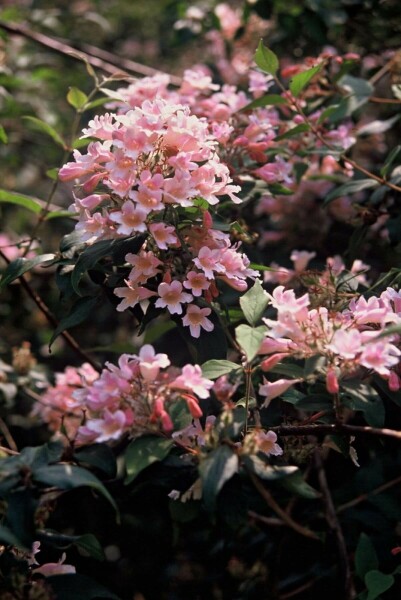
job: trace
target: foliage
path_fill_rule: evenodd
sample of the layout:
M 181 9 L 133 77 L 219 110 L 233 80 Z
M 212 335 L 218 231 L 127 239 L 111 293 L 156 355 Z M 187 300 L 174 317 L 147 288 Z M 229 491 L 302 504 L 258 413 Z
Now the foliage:
M 94 1 L 83 16 L 79 2 L 27 12 L 26 3 L 0 10 L 6 57 L 1 77 L 0 136 L 2 157 L 0 313 L 4 318 L 0 351 L 0 596 L 5 599 L 144 598 L 267 598 L 390 599 L 399 595 L 399 578 L 401 350 L 400 232 L 399 57 L 393 43 L 389 6 L 375 0 L 286 2 L 276 1 L 224 4 L 151 3 L 155 10 L 113 1 L 104 10 Z M 142 50 L 136 58 L 157 65 L 158 71 L 124 58 L 138 23 L 149 24 L 148 54 Z M 383 25 L 380 37 L 365 43 L 361 31 L 373 13 Z M 111 52 L 80 42 L 92 27 L 94 42 Z M 50 28 L 67 41 L 55 43 Z M 60 76 L 74 62 L 67 81 Z M 127 38 L 120 37 L 126 19 Z

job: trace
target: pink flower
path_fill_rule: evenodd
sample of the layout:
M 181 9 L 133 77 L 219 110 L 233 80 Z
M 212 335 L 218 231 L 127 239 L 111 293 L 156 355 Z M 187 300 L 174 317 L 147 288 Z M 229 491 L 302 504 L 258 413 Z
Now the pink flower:
M 134 232 L 145 232 L 147 228 L 145 223 L 147 215 L 147 211 L 140 206 L 136 206 L 132 201 L 127 201 L 122 206 L 121 211 L 115 211 L 110 214 L 110 220 L 118 224 L 117 233 L 124 235 L 129 235 Z
M 224 273 L 224 269 L 219 260 L 221 254 L 219 250 L 211 250 L 208 246 L 203 246 L 198 253 L 198 257 L 193 260 L 194 264 L 201 270 L 205 273 L 206 278 L 210 279 L 214 279 L 214 271 L 220 273 Z
M 208 332 L 212 331 L 214 327 L 213 323 L 206 317 L 211 314 L 211 309 L 207 308 L 201 308 L 196 305 L 192 304 L 187 307 L 187 311 L 185 315 L 182 320 L 185 326 L 189 326 L 191 334 L 194 338 L 199 338 L 200 334 L 201 328 Z
M 76 574 L 76 570 L 73 565 L 63 564 L 66 558 L 66 554 L 64 552 L 61 558 L 58 563 L 47 563 L 37 568 L 33 569 L 32 574 L 40 574 L 46 577 L 55 576 L 53 575 Z
M 93 434 L 95 439 L 98 443 L 119 439 L 127 429 L 127 425 L 130 423 L 124 411 L 120 410 L 113 412 L 109 411 L 106 407 L 102 415 L 102 418 L 96 419 L 90 419 L 84 427 L 81 427 L 78 433 L 78 440 L 81 429 Z
M 152 251 L 147 252 L 142 250 L 139 254 L 128 253 L 125 257 L 126 261 L 133 266 L 129 276 L 130 283 L 135 283 L 144 282 L 148 279 L 157 275 L 160 271 L 159 267 L 163 265 L 162 261 L 158 259 Z
M 373 342 L 366 344 L 359 359 L 359 363 L 369 369 L 373 369 L 379 374 L 383 376 L 389 376 L 390 374 L 389 368 L 398 364 L 401 351 L 391 343 L 383 341 L 376 342 Z
M 192 292 L 193 296 L 197 297 L 201 296 L 203 291 L 209 289 L 210 285 L 210 281 L 208 281 L 203 273 L 194 271 L 189 271 L 187 274 L 187 280 L 183 281 L 183 286 L 188 289 Z
M 142 377 L 147 381 L 155 381 L 159 374 L 160 368 L 165 368 L 171 365 L 167 355 L 162 353 L 156 354 L 154 348 L 150 344 L 146 344 L 141 349 L 139 353 L 139 366 Z
M 261 406 L 263 408 L 267 408 L 272 400 L 277 397 L 280 396 L 292 386 L 303 380 L 300 379 L 295 379 L 291 380 L 285 379 L 280 379 L 274 382 L 270 382 L 264 377 L 264 384 L 259 386 L 259 395 L 267 397 Z
M 360 332 L 355 329 L 348 330 L 338 329 L 334 334 L 331 341 L 327 346 L 328 349 L 346 359 L 354 359 L 358 353 L 360 353 L 362 349 L 362 341 Z
M 209 390 L 214 386 L 213 381 L 207 379 L 202 376 L 202 371 L 199 365 L 188 365 L 183 366 L 182 373 L 174 381 L 170 383 L 170 387 L 186 390 L 193 392 L 199 397 L 204 399 L 209 397 Z
M 182 291 L 182 284 L 178 281 L 174 280 L 171 284 L 163 282 L 158 287 L 158 294 L 160 297 L 154 305 L 158 308 L 167 308 L 170 314 L 182 314 L 182 308 L 181 304 L 191 302 L 193 299 L 192 295 Z
M 159 249 L 167 250 L 169 245 L 175 245 L 179 244 L 178 239 L 175 233 L 174 234 L 175 230 L 173 226 L 168 226 L 163 223 L 154 223 L 149 225 L 149 229 L 154 238 Z
M 141 286 L 136 287 L 128 281 L 126 281 L 127 287 L 114 288 L 114 294 L 118 297 L 123 299 L 122 301 L 116 308 L 117 311 L 121 312 L 125 310 L 130 307 L 135 307 L 139 303 L 157 294 L 146 288 Z
M 272 431 L 264 431 L 260 430 L 255 432 L 254 439 L 257 445 L 258 450 L 268 455 L 279 456 L 283 454 L 283 450 L 277 443 L 277 435 Z

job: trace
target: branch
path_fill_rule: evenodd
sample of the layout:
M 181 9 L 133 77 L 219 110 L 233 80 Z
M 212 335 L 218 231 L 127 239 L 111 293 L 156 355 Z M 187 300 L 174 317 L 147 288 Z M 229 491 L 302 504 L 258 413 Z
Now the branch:
M 44 315 L 50 324 L 56 329 L 58 325 L 58 321 L 42 299 L 30 285 L 23 274 L 18 279 L 26 292 L 35 303 L 39 309 Z M 74 351 L 78 355 L 86 362 L 88 362 L 96 371 L 101 372 L 101 366 L 95 361 L 80 347 L 78 343 L 72 335 L 65 331 L 60 334 L 66 342 Z M 8 265 L 11 263 L 7 256 L 0 249 L 0 255 Z
M 83 59 L 93 66 L 109 74 L 115 74 L 120 64 L 128 70 L 142 76 L 150 76 L 163 73 L 163 72 L 127 59 L 122 59 L 110 53 L 90 45 L 83 44 L 86 52 L 80 50 L 62 41 L 34 31 L 23 25 L 9 22 L 0 21 L 0 28 L 10 33 L 23 36 L 53 50 L 76 59 Z M 170 80 L 172 84 L 180 86 L 181 82 L 180 78 L 170 75 Z M 123 75 L 129 76 L 128 72 L 122 72 Z M 102 56 L 107 59 L 102 60 Z
M 336 538 L 339 561 L 339 566 L 341 570 L 344 583 L 344 600 L 350 600 L 354 599 L 356 595 L 353 583 L 351 570 L 349 562 L 346 544 L 342 529 L 338 519 L 331 495 L 328 485 L 321 455 L 319 450 L 317 449 L 314 456 L 318 479 L 325 507 L 326 519 L 329 526 Z
M 273 431 L 278 435 L 285 437 L 286 436 L 302 436 L 324 434 L 330 434 L 341 433 L 349 435 L 363 435 L 381 437 L 387 437 L 401 440 L 401 431 L 384 428 L 376 428 L 368 426 L 360 426 L 338 423 L 334 424 L 300 425 L 293 426 L 289 425 L 283 425 L 270 428 Z
M 264 486 L 254 473 L 248 471 L 248 474 L 255 487 L 271 509 L 279 516 L 286 525 L 301 535 L 315 540 L 319 540 L 319 537 L 312 531 L 293 520 L 278 504 L 270 493 Z
M 368 500 L 370 495 L 378 495 L 395 485 L 401 482 L 401 476 L 400 476 L 387 482 L 368 492 L 364 493 L 353 499 L 337 507 L 337 514 L 343 512 L 349 508 L 351 508 L 366 500 Z
M 5 421 L 0 417 L 0 430 L 4 437 L 4 438 L 8 444 L 11 451 L 18 454 L 18 448 Z

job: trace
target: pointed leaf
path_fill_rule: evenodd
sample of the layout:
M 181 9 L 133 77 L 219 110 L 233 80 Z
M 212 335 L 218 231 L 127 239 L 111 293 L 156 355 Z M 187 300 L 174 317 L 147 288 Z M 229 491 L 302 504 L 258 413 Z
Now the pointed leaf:
M 69 314 L 61 320 L 53 333 L 49 343 L 49 350 L 56 338 L 64 331 L 78 325 L 87 319 L 92 314 L 95 307 L 98 302 L 98 297 L 87 296 L 79 299 L 73 306 Z
M 366 179 L 353 180 L 346 183 L 336 188 L 329 193 L 326 197 L 324 203 L 326 204 L 339 197 L 346 195 L 351 194 L 367 189 L 378 187 L 378 182 L 370 178 Z
M 3 126 L 0 125 L 0 140 L 2 143 L 7 144 L 8 142 L 8 137 Z
M 240 325 L 235 329 L 236 335 L 236 339 L 238 343 L 241 347 L 249 363 L 255 357 L 258 351 L 265 336 L 266 332 L 266 327 L 262 326 L 256 327 L 251 327 L 247 325 Z
M 202 365 L 202 372 L 203 376 L 209 379 L 216 379 L 233 371 L 241 368 L 241 366 L 233 362 L 224 359 L 218 360 L 213 359 L 206 362 Z
M 77 109 L 81 109 L 86 103 L 88 99 L 87 95 L 76 87 L 70 87 L 67 96 L 67 100 L 70 105 Z
M 261 319 L 266 308 L 269 303 L 269 296 L 262 286 L 259 280 L 256 280 L 254 285 L 242 296 L 240 298 L 239 302 L 246 319 L 251 326 L 256 325 Z
M 108 491 L 97 477 L 85 469 L 73 465 L 65 464 L 59 464 L 43 467 L 33 470 L 32 475 L 33 479 L 37 482 L 42 483 L 48 486 L 53 486 L 63 490 L 68 490 L 80 487 L 90 487 L 96 490 L 107 499 L 118 514 L 118 508 L 113 498 Z
M 125 454 L 125 458 L 127 475 L 125 482 L 127 484 L 131 483 L 142 471 L 155 462 L 162 461 L 169 453 L 173 445 L 173 441 L 165 438 L 149 435 L 145 435 L 133 440 L 128 447 Z
M 238 470 L 238 457 L 228 445 L 222 445 L 208 455 L 201 463 L 199 468 L 202 481 L 202 494 L 205 505 L 208 510 L 213 510 L 215 506 L 218 494 L 224 485 Z
M 302 72 L 298 73 L 291 79 L 289 84 L 289 88 L 291 92 L 296 98 L 301 92 L 309 83 L 316 74 L 320 71 L 322 67 L 322 63 L 312 68 Z
M 375 600 L 380 597 L 380 595 L 387 591 L 394 583 L 394 577 L 391 575 L 385 574 L 377 570 L 370 570 L 365 576 L 365 582 L 368 592 L 367 600 Z
M 303 477 L 301 471 L 297 470 L 297 471 L 285 478 L 279 481 L 279 483 L 288 490 L 293 493 L 304 498 L 309 499 L 314 499 L 319 498 L 321 494 L 315 489 L 306 482 Z
M 378 569 L 379 563 L 378 558 L 374 547 L 369 537 L 365 533 L 361 533 L 355 553 L 355 569 L 358 576 L 363 580 L 366 574 L 370 571 Z
M 11 283 L 11 282 L 20 277 L 25 273 L 40 264 L 52 261 L 56 256 L 53 254 L 44 254 L 31 259 L 22 258 L 18 258 L 10 263 L 8 265 L 4 272 L 2 277 L 0 281 L 0 288 Z
M 32 116 L 27 116 L 23 117 L 26 121 L 32 124 L 34 129 L 52 138 L 55 143 L 56 143 L 64 149 L 67 149 L 67 144 L 54 128 L 50 125 L 42 120 Z
M 260 40 L 259 44 L 254 57 L 254 60 L 258 67 L 263 71 L 274 76 L 276 74 L 279 67 L 279 62 L 277 57 L 269 48 L 264 45 L 262 40 Z
M 267 94 L 263 96 L 254 100 L 242 108 L 241 108 L 239 112 L 243 112 L 257 108 L 267 106 L 288 105 L 288 100 L 282 96 L 278 94 Z
M 8 191 L 9 190 L 0 189 L 0 203 L 7 203 L 12 204 L 23 207 L 38 215 L 42 211 L 42 206 L 39 200 L 26 195 L 21 194 Z
M 302 123 L 292 128 L 286 132 L 274 138 L 274 141 L 280 141 L 294 136 L 300 134 L 304 133 L 310 130 L 310 125 L 307 123 Z

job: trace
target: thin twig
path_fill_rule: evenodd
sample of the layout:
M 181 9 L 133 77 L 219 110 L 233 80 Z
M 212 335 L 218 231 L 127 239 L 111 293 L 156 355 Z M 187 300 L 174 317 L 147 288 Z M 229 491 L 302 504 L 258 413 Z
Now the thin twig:
M 401 476 L 398 477 L 381 485 L 374 489 L 369 492 L 364 493 L 353 499 L 339 506 L 336 511 L 338 514 L 346 510 L 355 506 L 364 501 L 368 500 L 370 496 L 374 495 L 378 495 L 397 484 L 401 483 Z
M 350 600 L 354 599 L 356 595 L 353 582 L 351 570 L 348 558 L 348 554 L 345 540 L 341 526 L 338 519 L 328 484 L 322 458 L 319 449 L 317 449 L 314 456 L 318 479 L 323 499 L 325 506 L 326 520 L 336 539 L 338 552 L 339 564 L 344 582 L 344 600 Z
M 70 45 L 65 42 L 34 31 L 23 25 L 9 22 L 0 21 L 0 28 L 10 33 L 23 36 L 60 53 L 76 59 L 82 59 L 97 68 L 105 72 L 113 75 L 119 70 L 121 74 L 129 76 L 130 74 L 121 69 L 118 65 L 122 64 L 126 70 L 143 76 L 150 76 L 163 73 L 163 72 L 130 60 L 120 58 L 110 53 L 90 45 L 82 45 L 86 48 L 86 52 L 78 49 Z M 170 75 L 171 84 L 178 85 L 182 84 L 180 78 Z M 102 56 L 107 58 L 105 61 Z
M 11 456 L 18 455 L 21 454 L 17 451 L 11 450 L 10 448 L 2 446 L 0 446 L 0 452 L 5 452 L 3 453 L 7 454 Z
M 270 493 L 264 486 L 254 473 L 248 472 L 250 479 L 257 490 L 269 506 L 282 520 L 286 525 L 301 535 L 310 539 L 319 540 L 318 536 L 314 532 L 298 523 L 281 508 Z
M 401 431 L 384 428 L 376 428 L 368 426 L 360 426 L 338 423 L 334 424 L 299 425 L 292 426 L 290 425 L 284 425 L 273 427 L 270 429 L 280 436 L 300 436 L 341 433 L 349 435 L 363 435 L 381 437 L 386 437 L 401 440 Z
M 251 510 L 248 511 L 248 516 L 252 519 L 258 521 L 259 521 L 269 526 L 276 526 L 280 527 L 285 526 L 285 522 L 280 519 L 272 517 L 266 517 L 255 512 Z
M 23 274 L 18 278 L 23 288 L 44 315 L 50 324 L 56 329 L 59 325 L 58 321 L 42 299 L 30 285 Z M 60 333 L 66 342 L 74 351 L 78 355 L 85 361 L 89 363 L 96 371 L 101 372 L 101 366 L 93 359 L 80 347 L 78 343 L 72 335 L 66 331 Z M 0 249 L 0 255 L 7 264 L 11 262 L 5 254 Z
M 0 417 L 0 430 L 9 446 L 11 450 L 17 453 L 18 453 L 18 449 L 17 445 L 14 440 L 8 427 L 4 420 Z

